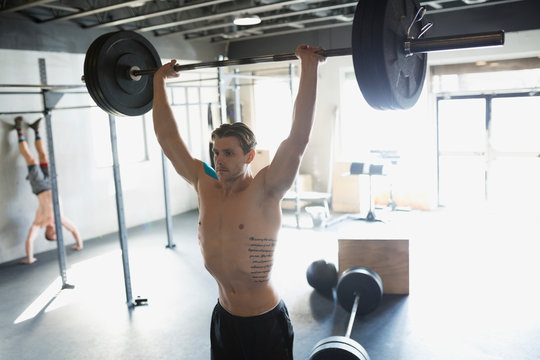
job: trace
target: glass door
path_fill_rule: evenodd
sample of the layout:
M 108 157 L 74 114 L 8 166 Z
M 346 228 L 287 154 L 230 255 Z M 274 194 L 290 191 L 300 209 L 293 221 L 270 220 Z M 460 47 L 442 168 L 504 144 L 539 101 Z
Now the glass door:
M 491 118 L 489 129 L 489 148 L 490 155 L 488 165 L 488 179 L 487 186 L 489 203 L 500 208 L 504 208 L 510 211 L 529 210 L 538 206 L 540 200 L 540 96 L 513 96 L 511 97 L 500 97 L 492 99 Z
M 438 104 L 438 174 L 439 206 L 465 206 L 482 202 L 486 199 L 486 174 L 487 144 L 486 115 L 486 100 L 482 98 L 457 98 L 453 99 L 439 99 Z

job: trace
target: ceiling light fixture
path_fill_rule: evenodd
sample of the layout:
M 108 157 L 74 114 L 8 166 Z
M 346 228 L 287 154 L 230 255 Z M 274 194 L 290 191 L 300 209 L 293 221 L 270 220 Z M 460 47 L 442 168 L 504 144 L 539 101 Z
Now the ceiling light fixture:
M 483 3 L 487 2 L 487 0 L 461 0 L 467 5 L 472 5 L 476 4 Z
M 144 5 L 149 1 L 147 0 L 140 0 L 138 1 L 137 0 L 129 2 L 128 6 L 132 8 L 140 7 Z
M 259 16 L 253 14 L 249 14 L 245 13 L 238 16 L 234 19 L 233 24 L 237 25 L 245 26 L 256 25 L 262 22 Z

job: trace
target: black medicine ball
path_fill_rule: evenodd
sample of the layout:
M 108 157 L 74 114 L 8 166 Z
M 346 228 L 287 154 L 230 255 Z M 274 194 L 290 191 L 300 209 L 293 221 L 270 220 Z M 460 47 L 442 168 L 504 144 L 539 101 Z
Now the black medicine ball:
M 336 286 L 337 282 L 337 271 L 335 265 L 331 263 L 327 263 L 326 261 L 321 259 L 313 262 L 309 266 L 306 272 L 306 275 L 308 283 L 311 286 L 315 289 L 321 292 L 327 292 Z

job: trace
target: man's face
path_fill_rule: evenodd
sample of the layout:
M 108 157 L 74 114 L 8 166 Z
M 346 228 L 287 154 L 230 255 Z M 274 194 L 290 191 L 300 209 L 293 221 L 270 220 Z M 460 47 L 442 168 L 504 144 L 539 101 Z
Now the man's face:
M 224 182 L 229 181 L 234 181 L 247 172 L 248 166 L 252 159 L 251 152 L 245 155 L 240 145 L 239 140 L 235 137 L 224 137 L 215 139 L 213 148 L 215 168 L 219 180 Z

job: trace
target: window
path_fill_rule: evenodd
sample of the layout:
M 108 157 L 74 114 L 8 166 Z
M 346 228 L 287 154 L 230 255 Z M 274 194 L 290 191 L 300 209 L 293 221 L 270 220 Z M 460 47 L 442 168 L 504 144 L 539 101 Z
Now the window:
M 438 106 L 439 170 L 439 204 L 447 206 L 476 203 L 484 201 L 486 192 L 485 186 L 486 170 L 487 140 L 485 100 L 481 98 L 467 98 L 465 99 L 456 99 L 440 100 Z
M 280 144 L 289 134 L 292 121 L 292 106 L 293 102 L 291 94 L 290 83 L 285 81 L 269 80 L 258 81 L 254 84 L 255 124 L 256 130 L 254 130 L 257 136 L 257 148 L 269 150 L 271 154 L 274 154 Z
M 375 155 L 374 151 L 394 151 L 402 156 L 407 152 L 416 151 L 414 147 L 425 137 L 414 130 L 422 128 L 418 125 L 426 118 L 420 105 L 407 110 L 393 111 L 382 111 L 373 109 L 363 98 L 354 73 L 352 69 L 343 73 L 342 78 L 336 142 L 337 146 L 336 161 L 356 161 L 365 162 L 370 160 L 379 161 L 381 159 L 369 159 Z M 418 137 L 415 142 L 410 142 L 409 134 Z M 423 101 L 421 96 L 419 103 Z

